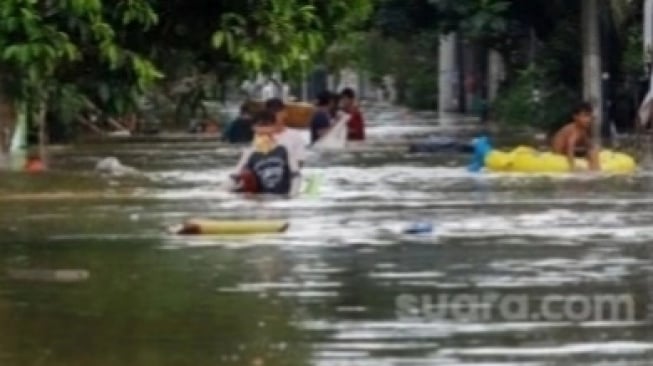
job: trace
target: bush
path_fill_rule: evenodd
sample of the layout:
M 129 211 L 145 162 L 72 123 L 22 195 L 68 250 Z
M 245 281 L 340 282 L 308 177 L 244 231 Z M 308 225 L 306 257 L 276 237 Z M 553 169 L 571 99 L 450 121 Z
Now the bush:
M 438 94 L 437 85 L 437 71 L 427 67 L 424 67 L 414 71 L 416 72 L 406 79 L 404 84 L 402 101 L 407 106 L 414 109 L 423 110 L 435 110 L 437 107 Z
M 513 82 L 502 89 L 492 106 L 494 118 L 498 123 L 512 126 L 525 127 L 532 127 L 545 130 L 549 132 L 556 129 L 568 121 L 571 109 L 579 101 L 579 94 L 564 86 L 558 85 L 551 85 L 545 80 L 544 73 L 535 67 L 530 67 L 519 73 L 517 78 Z
M 438 32 L 426 32 L 415 35 L 403 41 L 384 37 L 376 32 L 370 32 L 366 36 L 362 45 L 359 49 L 361 62 L 360 66 L 370 74 L 372 80 L 378 81 L 378 86 L 385 75 L 392 75 L 395 79 L 399 103 L 415 109 L 435 109 L 437 105 L 437 95 L 438 79 L 437 56 Z

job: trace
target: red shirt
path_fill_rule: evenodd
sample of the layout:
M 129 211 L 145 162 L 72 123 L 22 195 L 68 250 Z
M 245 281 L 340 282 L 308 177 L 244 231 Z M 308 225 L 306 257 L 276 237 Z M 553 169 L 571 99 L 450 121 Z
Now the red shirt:
M 365 139 L 365 123 L 361 112 L 357 107 L 353 107 L 346 112 L 352 115 L 348 123 L 348 140 L 356 140 L 360 141 Z

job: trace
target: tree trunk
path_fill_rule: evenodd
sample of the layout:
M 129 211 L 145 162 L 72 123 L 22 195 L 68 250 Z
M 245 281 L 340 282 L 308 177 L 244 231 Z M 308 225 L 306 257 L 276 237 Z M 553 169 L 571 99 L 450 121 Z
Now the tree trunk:
M 38 112 L 36 118 L 38 124 L 39 156 L 44 166 L 47 167 L 49 166 L 47 151 L 48 138 L 47 127 L 46 123 L 47 123 L 46 115 L 47 109 L 47 104 L 45 100 L 40 103 Z
M 643 41 L 644 61 L 649 68 L 650 73 L 650 67 L 653 60 L 653 0 L 645 0 L 644 8 L 643 25 Z
M 11 132 L 13 124 L 12 118 L 10 116 L 11 114 L 7 112 L 9 106 L 5 102 L 0 102 L 0 110 L 2 110 L 0 113 L 0 154 L 7 154 L 9 150 L 10 143 L 11 137 Z
M 583 94 L 585 99 L 594 105 L 596 119 L 593 128 L 593 133 L 596 143 L 600 142 L 600 134 L 603 118 L 603 105 L 601 55 L 599 11 L 600 0 L 583 0 L 582 6 L 583 62 L 583 79 L 584 87 Z
M 494 50 L 490 50 L 488 63 L 489 64 L 488 71 L 488 101 L 493 102 L 497 97 L 500 85 L 505 78 L 505 66 L 502 55 L 498 51 Z
M 302 67 L 301 89 L 301 101 L 308 102 L 309 97 L 308 96 L 308 91 L 309 85 L 308 87 L 309 79 L 308 66 L 305 65 L 307 64 L 303 64 Z
M 457 65 L 456 61 L 457 57 L 456 37 L 455 33 L 440 37 L 439 53 L 438 104 L 438 110 L 441 118 L 445 117 L 449 114 L 456 111 L 457 107 L 456 98 L 457 100 Z
M 334 90 L 339 83 L 340 82 L 339 73 L 329 73 L 327 79 L 327 90 Z M 317 93 L 321 92 L 321 90 L 320 89 Z
M 16 114 L 15 107 L 12 101 L 3 94 L 0 86 L 0 169 L 8 166 L 9 156 L 9 151 L 16 121 Z

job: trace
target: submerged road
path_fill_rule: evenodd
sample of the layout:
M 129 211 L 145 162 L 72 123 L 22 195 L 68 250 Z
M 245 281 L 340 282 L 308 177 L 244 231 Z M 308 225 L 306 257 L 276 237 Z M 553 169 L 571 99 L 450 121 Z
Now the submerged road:
M 61 150 L 55 157 L 55 171 L 43 177 L 2 175 L 0 188 L 0 365 L 94 366 L 309 365 L 486 365 L 509 366 L 596 365 L 649 366 L 653 357 L 653 224 L 653 174 L 645 169 L 632 177 L 552 177 L 477 175 L 466 172 L 467 156 L 409 156 L 404 149 L 374 148 L 312 157 L 306 173 L 323 177 L 319 196 L 287 201 L 245 201 L 219 190 L 239 151 L 216 142 L 181 142 L 83 145 Z M 179 237 L 168 234 L 165 228 L 191 217 L 288 219 L 292 225 L 286 234 L 243 238 Z M 386 109 L 371 112 L 370 138 L 382 142 L 437 130 L 431 117 Z M 142 178 L 100 178 L 91 172 L 96 160 L 110 155 L 145 172 Z M 409 223 L 425 221 L 435 225 L 432 235 L 412 236 L 400 233 Z

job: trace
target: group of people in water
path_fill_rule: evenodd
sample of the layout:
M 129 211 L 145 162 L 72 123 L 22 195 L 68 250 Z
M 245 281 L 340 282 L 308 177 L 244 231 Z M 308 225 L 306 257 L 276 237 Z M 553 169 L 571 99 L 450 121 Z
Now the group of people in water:
M 325 133 L 345 114 L 348 119 L 347 124 L 347 136 L 349 141 L 361 141 L 365 139 L 365 122 L 358 105 L 356 95 L 353 89 L 346 88 L 339 94 L 328 91 L 323 91 L 316 96 L 315 106 L 316 110 L 310 121 L 311 137 L 311 143 L 315 142 Z M 244 103 L 240 108 L 239 116 L 230 123 L 225 132 L 223 138 L 230 143 L 248 143 L 252 141 L 254 137 L 254 127 L 257 114 L 252 111 L 252 105 L 248 103 Z M 266 102 L 277 99 L 278 98 L 272 98 Z M 269 109 L 266 104 L 265 109 Z
M 285 195 L 298 191 L 300 181 L 300 171 L 305 160 L 307 145 L 298 131 L 286 127 L 286 107 L 281 99 L 270 99 L 266 103 L 263 111 L 254 116 L 252 127 L 252 145 L 244 151 L 232 177 L 236 185 L 236 191 L 246 193 L 280 194 Z M 598 147 L 594 144 L 591 132 L 594 118 L 593 105 L 583 102 L 573 110 L 570 121 L 556 132 L 550 139 L 551 151 L 566 157 L 571 171 L 577 171 L 576 158 L 587 158 L 589 169 L 595 171 L 600 170 Z M 347 122 L 347 135 L 350 140 L 363 140 L 365 136 L 364 120 L 356 102 L 355 93 L 347 88 L 338 96 L 328 92 L 319 93 L 316 104 L 317 107 L 310 124 L 311 144 L 315 143 L 325 136 L 337 121 L 344 117 Z
M 274 194 L 287 195 L 298 191 L 301 182 L 300 171 L 305 161 L 308 144 L 299 131 L 286 126 L 288 112 L 285 103 L 280 98 L 273 98 L 266 101 L 263 109 L 252 116 L 246 105 L 241 108 L 241 114 L 227 133 L 231 142 L 251 142 L 250 146 L 244 150 L 232 176 L 235 191 L 243 193 Z M 365 123 L 357 103 L 355 92 L 351 89 L 344 89 L 339 95 L 325 90 L 317 96 L 316 107 L 310 122 L 311 144 L 314 144 L 327 134 L 336 123 L 346 123 L 348 140 L 365 140 Z
M 311 142 L 314 143 L 327 133 L 334 124 L 343 117 L 347 119 L 347 139 L 350 141 L 361 141 L 365 139 L 365 122 L 356 100 L 355 92 L 351 88 L 346 88 L 338 95 L 332 93 L 327 90 L 317 95 L 317 110 L 310 122 L 311 136 Z

